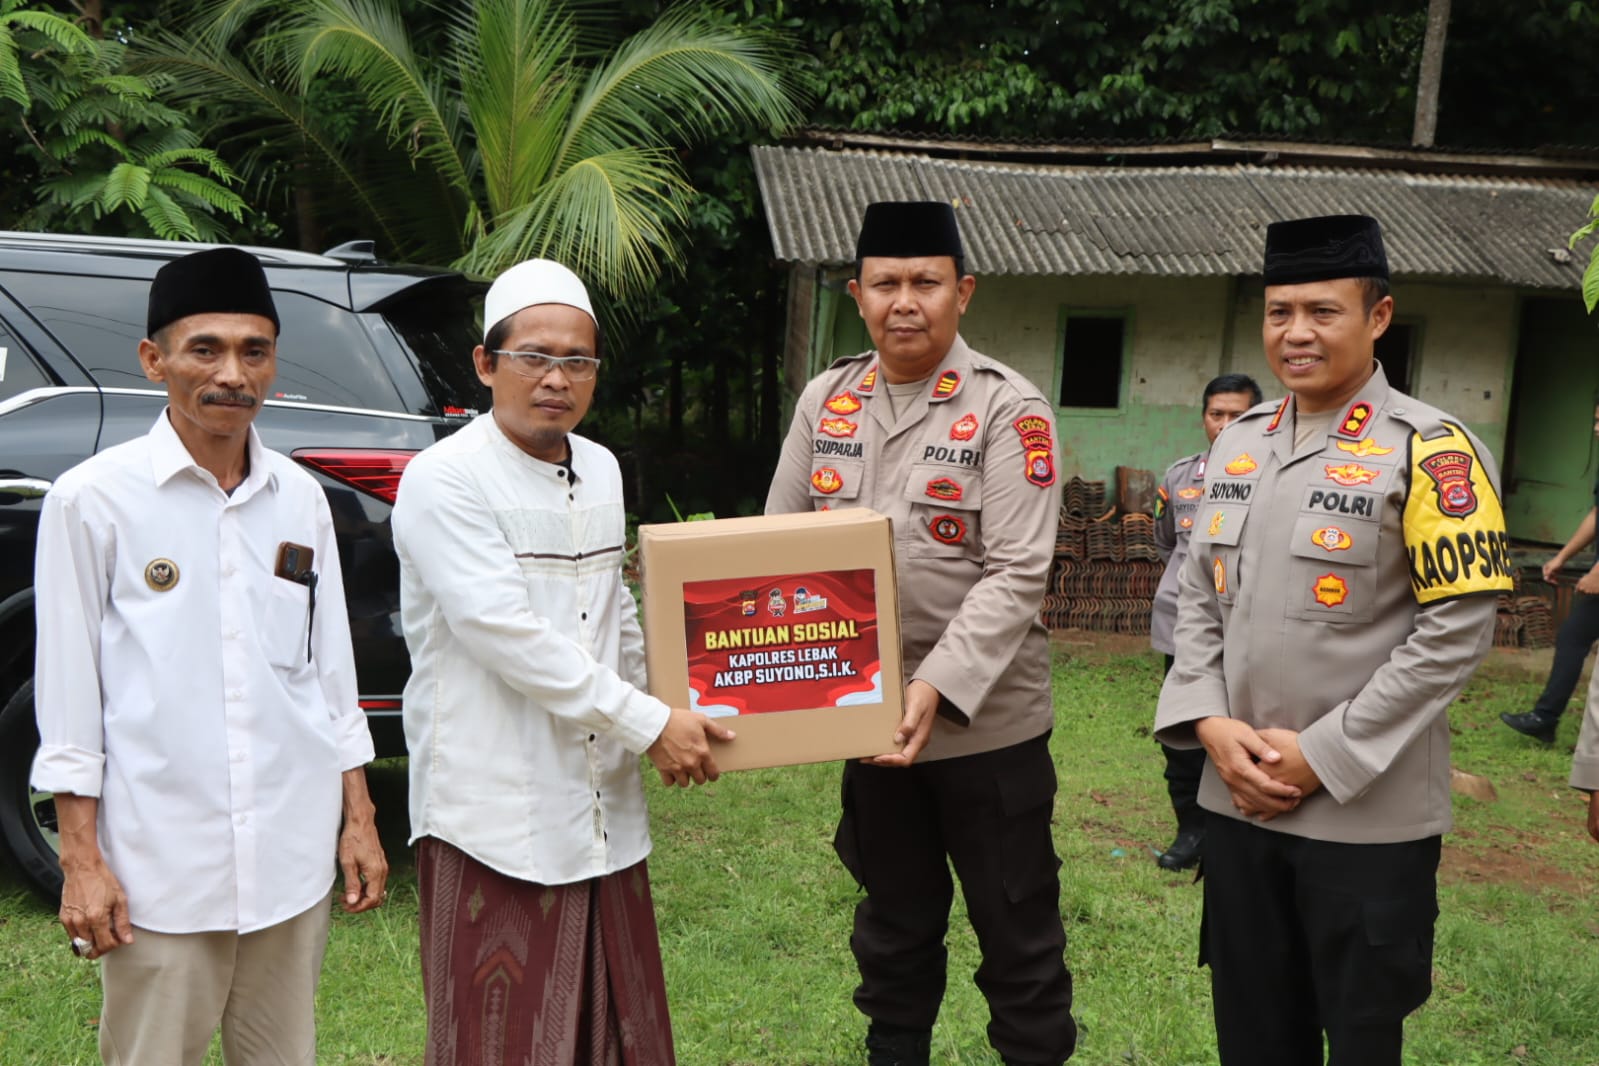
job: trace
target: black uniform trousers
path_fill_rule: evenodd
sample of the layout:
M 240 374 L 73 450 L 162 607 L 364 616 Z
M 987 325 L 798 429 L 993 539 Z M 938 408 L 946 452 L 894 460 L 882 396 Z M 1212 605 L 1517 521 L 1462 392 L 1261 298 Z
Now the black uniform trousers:
M 1204 823 L 1204 813 L 1198 802 L 1198 792 L 1207 754 L 1205 748 L 1179 749 L 1160 743 L 1165 759 L 1164 778 L 1179 830 L 1202 830 Z M 1169 673 L 1174 661 L 1173 655 L 1165 655 L 1163 676 Z
M 1571 610 L 1558 631 L 1551 671 L 1544 690 L 1534 704 L 1533 712 L 1546 722 L 1558 722 L 1565 711 L 1580 677 L 1586 657 L 1599 636 L 1599 596 L 1575 592 Z
M 1329 1066 L 1400 1066 L 1404 1018 L 1430 996 L 1440 837 L 1388 844 L 1350 844 L 1304 839 L 1213 813 L 1207 814 L 1206 851 L 1202 864 L 1204 897 L 1200 962 L 1210 966 L 1219 1055 L 1222 1066 L 1321 1066 L 1325 1031 Z
M 1027 1063 L 1060 1064 L 1075 1047 L 1076 1027 L 1071 1015 L 1071 977 L 1064 960 L 1065 933 L 1059 912 L 1059 866 L 1050 831 L 1056 778 L 1045 735 L 994 751 L 888 769 L 850 762 L 843 771 L 842 814 L 834 845 L 842 861 L 866 892 L 856 910 L 851 946 L 862 978 L 854 996 L 857 1007 L 874 1022 L 905 1029 L 931 1030 L 944 994 L 947 962 L 945 939 L 953 896 L 950 863 L 958 877 L 983 958 L 974 979 L 990 1006 L 989 1041 L 1002 1056 Z

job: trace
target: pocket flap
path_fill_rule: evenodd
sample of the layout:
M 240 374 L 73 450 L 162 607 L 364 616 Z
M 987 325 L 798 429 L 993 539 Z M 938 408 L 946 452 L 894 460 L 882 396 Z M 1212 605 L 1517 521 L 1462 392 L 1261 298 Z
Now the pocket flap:
M 1297 519 L 1290 548 L 1291 554 L 1297 557 L 1329 561 L 1348 566 L 1362 567 L 1373 565 L 1377 556 L 1378 527 L 1369 523 L 1342 521 L 1323 515 L 1307 514 Z

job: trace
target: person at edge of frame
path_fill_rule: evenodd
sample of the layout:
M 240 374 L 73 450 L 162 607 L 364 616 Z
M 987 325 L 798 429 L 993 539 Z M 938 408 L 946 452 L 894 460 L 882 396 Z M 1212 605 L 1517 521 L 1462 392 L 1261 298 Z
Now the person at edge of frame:
M 1212 378 L 1202 393 L 1201 424 L 1207 439 L 1207 449 L 1178 459 L 1167 468 L 1157 492 L 1154 527 L 1155 543 L 1164 567 L 1153 603 L 1151 619 L 1151 647 L 1163 654 L 1164 672 L 1169 672 L 1174 658 L 1173 634 L 1177 617 L 1178 577 L 1188 553 L 1188 542 L 1200 504 L 1209 448 L 1223 428 L 1264 399 L 1258 383 L 1247 374 L 1231 373 Z M 1161 743 L 1168 794 L 1176 821 L 1176 837 L 1155 860 L 1161 868 L 1174 871 L 1190 868 L 1201 860 L 1204 840 L 1204 814 L 1198 803 L 1198 787 L 1205 760 L 1203 748 L 1177 749 Z
M 336 540 L 325 492 L 296 462 L 264 448 L 253 426 L 276 370 L 281 324 L 262 265 L 242 249 L 223 247 L 192 253 L 164 264 L 152 280 L 139 362 L 147 378 L 166 387 L 167 403 L 148 434 L 93 455 L 55 480 L 41 511 L 36 564 L 36 710 L 41 742 L 32 771 L 33 787 L 55 793 L 64 880 L 60 913 L 75 952 L 101 962 L 100 1054 L 107 1066 L 200 1066 L 217 1029 L 228 1066 L 315 1061 L 315 995 L 329 931 L 335 860 L 343 873 L 342 907 L 353 913 L 381 906 L 388 871 L 364 774 L 374 750 L 359 696 Z
M 1584 662 L 1599 636 L 1599 554 L 1595 562 L 1576 582 L 1574 601 L 1557 634 L 1555 652 L 1546 685 L 1529 712 L 1501 712 L 1501 720 L 1512 729 L 1548 745 L 1555 741 L 1559 724 L 1581 675 Z M 1596 520 L 1599 516 L 1599 480 L 1594 487 L 1595 505 L 1583 518 L 1569 540 L 1542 568 L 1543 579 L 1553 585 L 1560 570 L 1596 539 Z M 1593 434 L 1599 439 L 1599 404 L 1595 404 Z
M 765 504 L 769 514 L 867 506 L 892 518 L 902 617 L 905 707 L 890 754 L 845 765 L 835 849 L 865 893 L 856 909 L 851 947 L 861 976 L 853 1001 L 869 1022 L 865 1043 L 870 1066 L 926 1066 L 946 980 L 945 938 L 953 895 L 949 864 L 955 867 L 983 956 L 974 980 L 990 1006 L 988 1038 L 1007 1064 L 1058 1066 L 1072 1055 L 1076 1040 L 1051 823 L 1057 777 L 1048 744 L 1053 723 L 1049 642 L 1038 617 L 1053 557 L 1060 501 L 1052 409 L 1035 386 L 1007 365 L 971 350 L 957 332 L 976 285 L 966 266 L 954 210 L 944 202 L 878 202 L 867 207 L 857 241 L 856 276 L 848 285 L 876 349 L 837 361 L 808 385 L 800 399 Z
M 1208 755 L 1199 793 L 1206 820 L 1200 962 L 1209 966 L 1221 1066 L 1321 1066 L 1325 1038 L 1332 1066 L 1400 1066 L 1405 1017 L 1429 998 L 1441 836 L 1451 825 L 1449 708 L 1492 643 L 1497 596 L 1512 587 L 1508 543 L 1493 457 L 1455 417 L 1388 387 L 1373 348 L 1392 320 L 1394 306 L 1380 225 L 1370 217 L 1343 215 L 1272 223 L 1265 243 L 1263 344 L 1269 368 L 1289 393 L 1281 403 L 1253 408 L 1221 433 L 1214 445 L 1180 589 L 1175 661 L 1158 701 L 1157 738 L 1175 747 L 1202 745 Z
M 563 264 L 535 258 L 503 271 L 485 295 L 484 340 L 470 355 L 478 378 L 492 392 L 492 409 L 412 459 L 402 476 L 393 517 L 404 634 L 414 667 L 403 698 L 410 773 L 411 841 L 416 845 L 427 1066 L 561 1063 L 565 1066 L 672 1066 L 675 1054 L 647 861 L 652 846 L 638 758 L 647 755 L 665 783 L 687 787 L 719 777 L 708 739 L 733 740 L 733 733 L 697 712 L 669 706 L 648 694 L 643 640 L 635 601 L 622 575 L 626 534 L 622 477 L 613 453 L 574 431 L 591 407 L 604 356 L 599 325 L 583 282 Z

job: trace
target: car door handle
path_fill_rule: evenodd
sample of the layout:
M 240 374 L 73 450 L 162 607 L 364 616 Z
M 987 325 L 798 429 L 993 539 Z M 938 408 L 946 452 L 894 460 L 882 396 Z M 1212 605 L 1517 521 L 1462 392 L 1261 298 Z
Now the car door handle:
M 19 499 L 32 499 L 43 497 L 52 486 L 52 481 L 30 477 L 0 477 L 0 497 L 15 497 Z M 0 499 L 0 502 L 16 502 L 12 500 Z

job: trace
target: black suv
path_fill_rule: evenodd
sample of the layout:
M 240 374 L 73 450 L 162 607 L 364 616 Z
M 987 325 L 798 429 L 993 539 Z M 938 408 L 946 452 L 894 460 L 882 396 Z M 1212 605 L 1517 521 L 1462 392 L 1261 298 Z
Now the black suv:
M 399 699 L 410 668 L 399 624 L 398 571 L 388 522 L 400 473 L 413 454 L 456 429 L 488 402 L 469 359 L 483 286 L 457 273 L 381 265 L 366 242 L 353 242 L 322 255 L 249 247 L 263 262 L 282 323 L 276 380 L 255 424 L 266 446 L 295 458 L 319 479 L 328 496 L 339 542 L 361 694 L 380 756 L 404 754 Z M 165 391 L 143 377 L 135 350 L 144 330 L 148 284 L 163 263 L 205 246 L 165 242 L 0 232 L 0 836 L 28 880 L 49 894 L 60 890 L 53 797 L 31 790 L 27 778 L 38 742 L 33 709 L 33 559 L 41 497 L 60 473 L 100 450 L 146 433 L 165 404 Z

